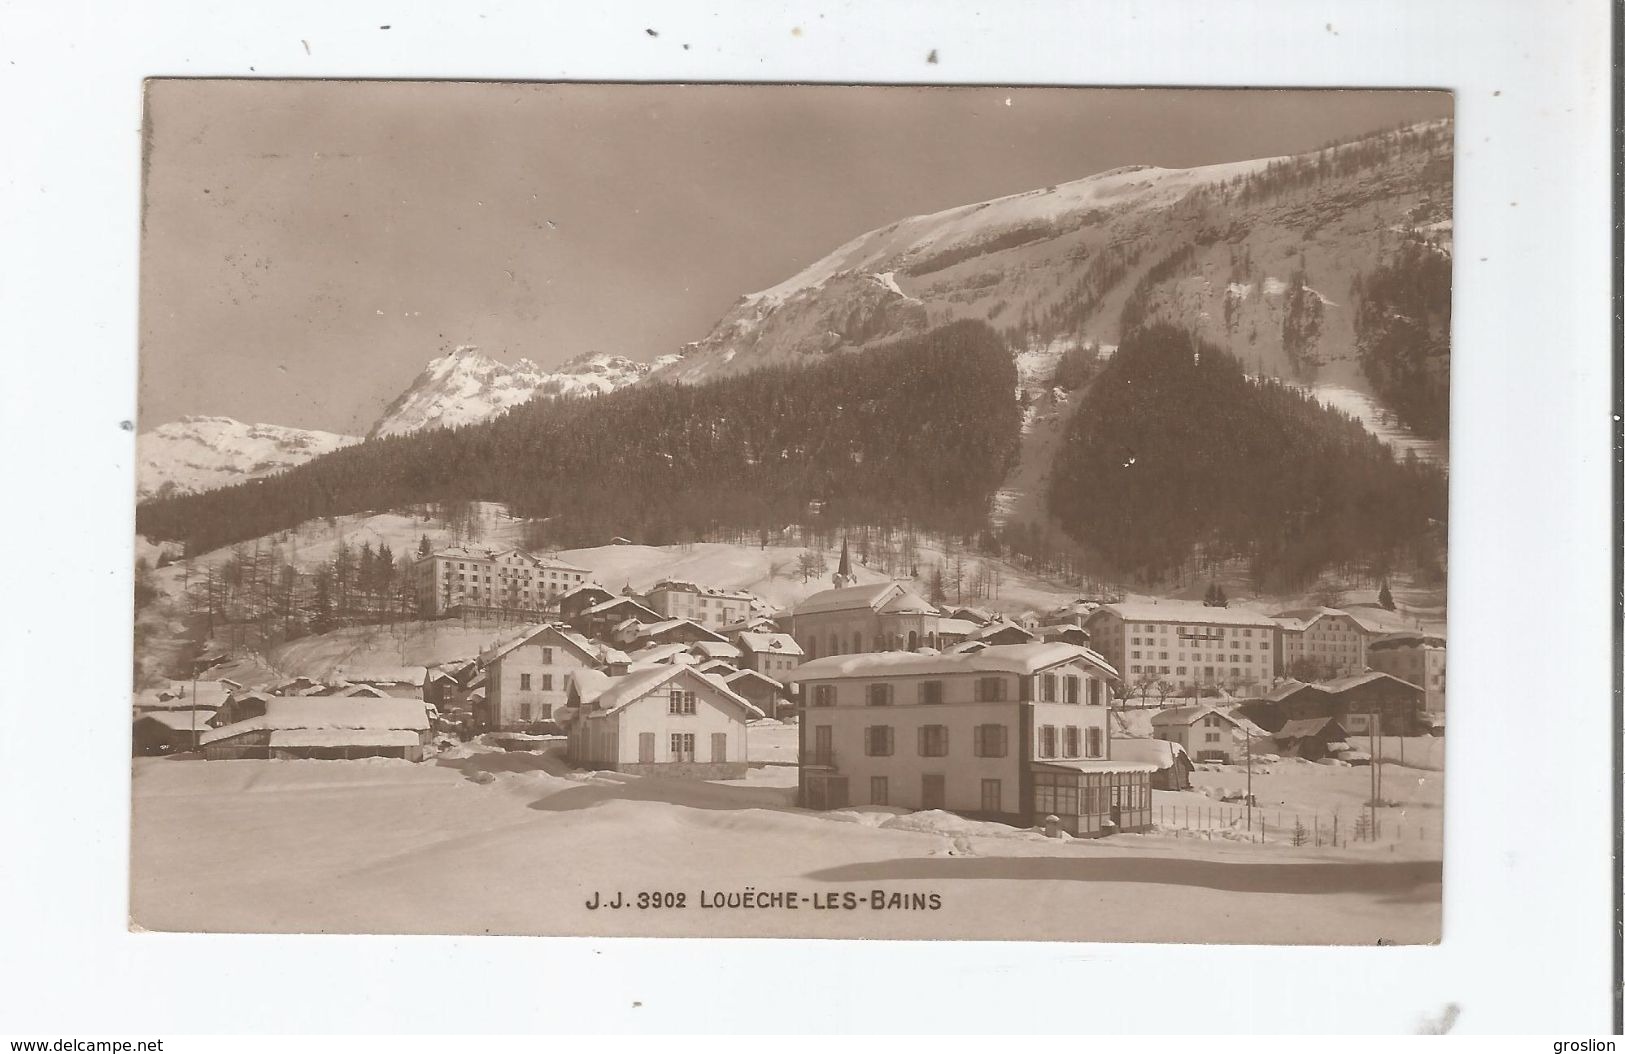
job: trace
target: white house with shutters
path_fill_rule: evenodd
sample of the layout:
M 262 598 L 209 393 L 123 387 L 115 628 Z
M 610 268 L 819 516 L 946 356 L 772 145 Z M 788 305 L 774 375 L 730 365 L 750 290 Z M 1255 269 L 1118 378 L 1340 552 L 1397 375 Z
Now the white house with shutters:
M 635 774 L 704 779 L 743 779 L 747 770 L 747 721 L 764 716 L 761 710 L 717 678 L 701 673 L 692 664 L 661 664 L 614 677 L 597 670 L 579 670 L 571 674 L 568 705 L 555 715 L 568 729 L 570 761 L 578 766 Z

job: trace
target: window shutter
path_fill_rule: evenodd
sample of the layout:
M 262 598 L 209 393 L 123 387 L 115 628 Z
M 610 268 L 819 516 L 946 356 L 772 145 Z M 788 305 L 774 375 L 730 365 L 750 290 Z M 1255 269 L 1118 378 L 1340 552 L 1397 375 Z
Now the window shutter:
M 917 742 L 918 754 L 921 756 L 927 756 L 927 726 L 921 725 L 918 730 L 917 735 L 918 744 Z
M 973 752 L 975 756 L 986 756 L 986 725 L 976 725 L 973 731 Z

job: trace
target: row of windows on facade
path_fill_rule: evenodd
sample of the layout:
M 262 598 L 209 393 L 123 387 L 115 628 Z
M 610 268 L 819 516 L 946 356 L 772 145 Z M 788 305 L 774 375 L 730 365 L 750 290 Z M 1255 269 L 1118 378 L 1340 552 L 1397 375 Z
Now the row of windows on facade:
M 922 638 L 918 631 L 910 631 L 906 636 L 900 633 L 878 633 L 871 636 L 870 641 L 874 646 L 872 651 L 916 651 L 923 643 L 935 647 L 939 638 L 934 634 L 928 634 Z M 829 656 L 844 654 L 859 654 L 865 652 L 863 633 L 854 632 L 845 643 L 850 646 L 843 649 L 843 638 L 837 634 L 830 634 L 827 639 L 828 649 L 822 654 Z M 811 636 L 805 644 L 809 658 L 819 657 L 819 643 L 816 636 Z
M 1210 638 L 1191 641 L 1191 647 L 1211 647 L 1220 648 L 1224 646 L 1222 641 L 1216 638 Z M 1149 636 L 1143 637 L 1130 637 L 1130 645 L 1148 645 L 1153 646 L 1159 643 L 1159 639 Z M 1232 641 L 1231 646 L 1246 650 L 1251 650 L 1254 642 L 1250 641 Z M 1268 640 L 1257 641 L 1258 650 L 1270 650 L 1271 646 Z M 1165 646 L 1167 641 L 1160 641 Z
M 1131 664 L 1129 668 L 1130 673 L 1167 674 L 1172 674 L 1176 671 L 1178 676 L 1196 675 L 1196 668 L 1189 668 L 1185 666 L 1178 666 L 1172 669 L 1167 665 L 1158 666 L 1151 664 Z M 1211 677 L 1223 675 L 1223 668 L 1207 667 L 1201 667 L 1199 675 Z M 1244 675 L 1242 668 L 1234 667 L 1230 669 L 1230 677 L 1240 677 Z
M 944 808 L 946 804 L 946 783 L 944 774 L 922 774 L 920 804 L 926 810 Z M 1002 781 L 998 779 L 982 779 L 980 783 L 980 810 L 985 813 L 1004 813 L 1002 787 Z M 869 781 L 870 795 L 870 805 L 889 806 L 891 802 L 889 776 L 872 776 Z
M 1207 656 L 1197 655 L 1191 655 L 1181 652 L 1176 655 L 1178 660 L 1198 660 L 1206 658 L 1220 662 L 1224 661 L 1224 655 Z M 1250 655 L 1232 654 L 1229 659 L 1233 663 L 1254 663 L 1254 657 Z M 1143 656 L 1148 659 L 1152 658 L 1169 659 L 1169 653 L 1161 652 L 1155 655 L 1148 653 Z M 1131 651 L 1131 659 L 1141 659 L 1142 655 L 1140 650 Z M 1260 657 L 1259 661 L 1268 661 L 1268 657 Z
M 1253 628 L 1172 626 L 1165 624 L 1141 624 L 1128 623 L 1124 625 L 1130 633 L 1155 634 L 1167 635 L 1172 629 L 1178 636 L 1196 639 L 1219 639 L 1228 634 L 1233 637 L 1251 637 L 1255 636 Z M 1269 637 L 1274 631 L 1260 627 L 1256 634 L 1261 637 Z
M 1093 679 L 1046 674 L 1037 678 L 1038 702 L 1060 702 L 1077 705 L 1085 702 L 1083 685 L 1087 684 L 1087 705 L 1103 705 L 1105 692 L 1102 683 Z M 1009 683 L 1006 678 L 986 677 L 975 680 L 974 702 L 996 702 L 1009 701 Z M 896 685 L 886 682 L 871 682 L 865 686 L 865 706 L 892 706 L 896 701 Z M 938 705 L 944 702 L 944 682 L 940 680 L 925 680 L 917 683 L 915 702 L 924 705 Z M 812 706 L 829 707 L 836 705 L 836 689 L 834 685 L 820 684 L 813 687 Z
M 1092 727 L 1043 725 L 1038 730 L 1037 756 L 1041 758 L 1101 758 L 1105 749 L 1103 729 Z M 973 727 L 972 755 L 984 758 L 1003 758 L 1009 754 L 1009 731 L 1007 726 L 999 724 L 981 724 Z M 943 757 L 949 754 L 949 729 L 943 725 L 924 725 L 917 730 L 917 754 L 923 757 Z M 895 729 L 889 725 L 868 725 L 864 731 L 865 755 L 871 757 L 887 757 L 895 754 Z

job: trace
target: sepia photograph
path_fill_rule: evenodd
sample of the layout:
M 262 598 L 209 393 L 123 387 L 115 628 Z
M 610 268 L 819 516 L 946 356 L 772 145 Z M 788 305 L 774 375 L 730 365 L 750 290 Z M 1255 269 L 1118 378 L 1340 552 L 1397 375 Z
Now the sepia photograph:
M 143 119 L 128 926 L 164 932 L 1014 940 L 1283 945 L 1429 945 L 1442 939 L 1444 880 L 1455 119 L 1450 91 L 570 83 L 155 78 L 146 83 Z

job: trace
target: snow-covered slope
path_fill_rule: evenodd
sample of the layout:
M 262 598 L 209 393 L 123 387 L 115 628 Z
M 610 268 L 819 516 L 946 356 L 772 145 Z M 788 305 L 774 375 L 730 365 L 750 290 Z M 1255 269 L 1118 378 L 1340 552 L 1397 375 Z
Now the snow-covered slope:
M 248 424 L 228 417 L 189 416 L 145 432 L 138 437 L 138 498 L 142 500 L 164 494 L 194 492 L 238 483 L 298 465 L 316 457 L 360 441 L 359 437 L 267 424 Z
M 1407 236 L 1437 244 L 1450 233 L 1452 143 L 1449 120 L 1374 135 L 1312 154 L 1177 169 L 1131 166 L 1042 189 L 905 219 L 860 235 L 777 285 L 740 298 L 706 337 L 688 346 L 682 360 L 656 375 L 670 382 L 698 383 L 764 366 L 870 347 L 961 318 L 987 321 L 1010 342 L 1027 388 L 1043 391 L 1061 354 L 1077 344 L 1117 345 L 1126 302 L 1140 319 L 1163 318 L 1199 332 L 1265 374 L 1359 385 L 1352 310 L 1356 281 Z
M 428 428 L 456 427 L 484 421 L 540 395 L 548 397 L 603 394 L 624 387 L 677 360 L 679 355 L 668 355 L 651 364 L 611 355 L 587 355 L 568 361 L 553 372 L 545 371 L 526 357 L 509 366 L 466 345 L 430 361 L 422 373 L 386 409 L 368 433 L 369 438 L 406 434 Z

